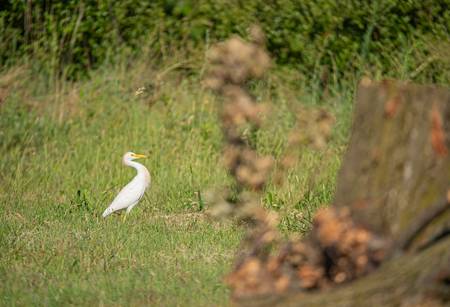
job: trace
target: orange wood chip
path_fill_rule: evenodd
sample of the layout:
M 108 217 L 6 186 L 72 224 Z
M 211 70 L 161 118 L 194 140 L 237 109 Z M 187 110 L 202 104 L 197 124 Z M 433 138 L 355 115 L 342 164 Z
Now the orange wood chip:
M 443 128 L 443 124 L 442 120 L 441 115 L 436 105 L 434 103 L 431 113 L 431 121 L 432 125 L 431 132 L 431 142 L 433 149 L 437 155 L 441 156 L 445 156 L 449 153 L 445 143 L 445 133 Z
M 395 96 L 389 99 L 385 104 L 384 111 L 386 116 L 390 118 L 394 117 L 396 114 L 399 106 L 401 102 L 401 98 L 399 95 L 395 95 Z

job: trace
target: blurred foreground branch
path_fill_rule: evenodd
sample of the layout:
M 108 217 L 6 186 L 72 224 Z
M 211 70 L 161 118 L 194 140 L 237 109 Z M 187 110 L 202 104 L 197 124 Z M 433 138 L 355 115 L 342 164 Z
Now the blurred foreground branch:
M 372 306 L 437 305 L 449 303 L 450 255 L 450 212 L 449 208 L 450 164 L 448 149 L 450 145 L 450 93 L 447 89 L 430 86 L 420 86 L 387 81 L 378 84 L 366 79 L 359 84 L 352 135 L 339 177 L 333 206 L 319 211 L 314 218 L 313 229 L 305 239 L 293 239 L 287 242 L 280 242 L 276 227 L 276 217 L 259 207 L 257 197 L 242 192 L 246 189 L 260 192 L 267 181 L 273 159 L 259 156 L 243 136 L 243 131 L 260 128 L 259 114 L 264 111 L 245 89 L 245 82 L 250 78 L 260 78 L 270 62 L 262 46 L 263 35 L 255 29 L 253 42 L 247 43 L 236 37 L 213 48 L 211 55 L 212 68 L 205 82 L 207 86 L 223 96 L 222 125 L 227 144 L 224 152 L 226 165 L 236 180 L 240 193 L 234 204 L 243 208 L 258 208 L 247 212 L 255 226 L 244 241 L 244 247 L 237 259 L 234 270 L 225 279 L 231 289 L 234 302 L 243 305 L 349 306 L 366 304 Z M 311 145 L 323 147 L 333 119 L 319 112 L 312 120 L 317 127 L 318 137 L 313 132 Z M 287 154 L 286 167 L 290 165 Z

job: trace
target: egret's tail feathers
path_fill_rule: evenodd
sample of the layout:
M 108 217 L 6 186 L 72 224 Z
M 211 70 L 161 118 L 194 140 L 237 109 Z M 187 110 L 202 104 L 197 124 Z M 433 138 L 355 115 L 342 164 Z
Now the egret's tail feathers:
M 102 216 L 104 218 L 111 214 L 113 211 L 113 209 L 108 207 L 103 213 Z

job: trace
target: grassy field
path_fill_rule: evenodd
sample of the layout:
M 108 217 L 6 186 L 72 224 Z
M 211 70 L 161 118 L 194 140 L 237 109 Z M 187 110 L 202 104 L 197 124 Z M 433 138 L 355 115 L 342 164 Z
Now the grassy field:
M 201 72 L 170 71 L 170 63 L 157 71 L 143 65 L 133 68 L 106 68 L 93 73 L 89 81 L 80 81 L 76 83 L 50 82 L 42 75 L 30 73 L 27 68 L 3 72 L 0 81 L 5 96 L 0 107 L 0 305 L 9 306 L 40 305 L 50 306 L 85 305 L 113 305 L 210 306 L 227 304 L 228 292 L 222 280 L 231 266 L 245 229 L 231 221 L 218 222 L 208 218 L 197 193 L 203 194 L 210 189 L 230 186 L 232 182 L 221 164 L 221 133 L 216 114 L 217 100 L 200 86 Z M 324 106 L 337 117 L 336 128 L 329 147 L 321 152 L 306 148 L 301 151 L 298 164 L 288 175 L 283 187 L 268 186 L 261 198 L 265 206 L 279 212 L 281 218 L 280 229 L 287 235 L 303 232 L 309 228 L 312 214 L 316 208 L 331 201 L 336 175 L 349 131 L 353 93 L 349 90 L 332 92 L 328 99 L 319 99 L 316 89 L 292 78 L 287 82 L 275 71 L 271 76 L 253 87 L 259 101 L 272 103 L 263 129 L 257 136 L 258 151 L 279 157 L 283 151 L 288 132 L 295 122 L 294 112 L 301 106 Z M 121 187 L 134 176 L 134 170 L 121 165 L 121 155 L 129 150 L 150 155 L 143 163 L 150 169 L 153 183 L 149 191 L 124 223 L 119 215 L 102 219 L 101 214 Z M 143 85 L 147 88 L 143 95 L 136 97 L 135 90 Z

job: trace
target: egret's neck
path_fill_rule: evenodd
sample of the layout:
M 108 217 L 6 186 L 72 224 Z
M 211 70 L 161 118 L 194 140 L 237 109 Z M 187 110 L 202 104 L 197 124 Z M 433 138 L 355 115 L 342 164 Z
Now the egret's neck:
M 143 174 L 145 175 L 149 174 L 147 169 L 146 168 L 146 167 L 139 163 L 134 161 L 125 160 L 124 163 L 126 165 L 132 167 L 136 169 L 138 173 L 139 176 L 139 174 Z

